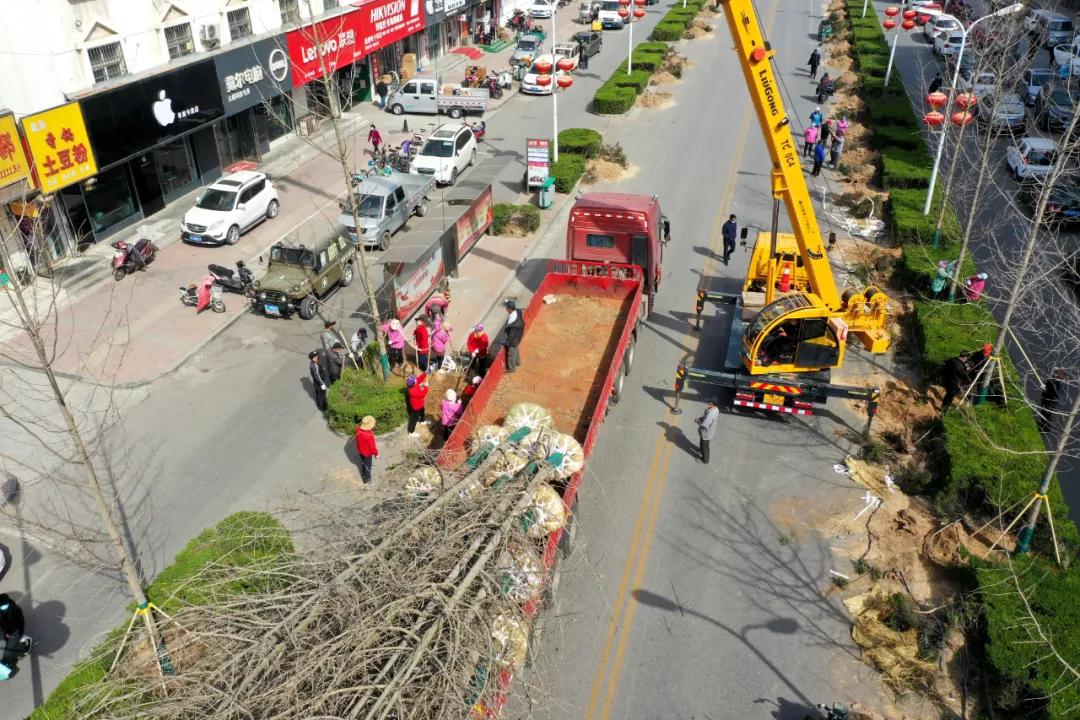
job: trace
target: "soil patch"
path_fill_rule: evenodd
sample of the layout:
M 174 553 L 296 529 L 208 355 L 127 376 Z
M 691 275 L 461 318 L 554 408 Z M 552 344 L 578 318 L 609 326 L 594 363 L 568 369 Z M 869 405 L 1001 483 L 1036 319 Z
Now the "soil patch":
M 675 105 L 674 94 L 665 92 L 648 92 L 648 91 L 637 97 L 636 104 L 640 107 L 655 109 L 664 109 Z
M 583 177 L 583 184 L 595 184 L 601 182 L 617 182 L 637 174 L 637 166 L 625 167 L 617 163 L 601 158 L 593 158 L 588 161 L 585 173 Z
M 695 20 L 693 24 L 688 28 L 684 34 L 684 37 L 691 39 L 709 38 L 714 36 L 710 29 L 706 29 L 712 27 L 702 20 Z
M 652 75 L 650 81 L 650 85 L 665 85 L 678 84 L 682 80 L 667 70 L 661 70 Z
M 516 372 L 503 377 L 484 410 L 479 424 L 500 424 L 511 407 L 522 402 L 536 403 L 549 410 L 559 431 L 573 436 L 583 443 L 618 339 L 615 330 L 625 322 L 630 299 L 619 297 L 576 296 L 571 294 L 559 294 L 555 303 L 541 306 L 538 314 L 526 329 L 524 339 L 520 347 L 521 364 Z

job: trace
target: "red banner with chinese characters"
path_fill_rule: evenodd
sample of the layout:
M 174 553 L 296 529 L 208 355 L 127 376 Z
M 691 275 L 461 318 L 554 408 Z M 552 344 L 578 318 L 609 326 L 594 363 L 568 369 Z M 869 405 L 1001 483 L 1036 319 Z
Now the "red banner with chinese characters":
M 365 55 L 387 46 L 424 29 L 424 15 L 421 0 L 372 0 L 368 2 L 353 3 L 362 17 L 360 26 L 362 30 L 359 43 L 362 49 L 361 56 Z
M 289 32 L 286 36 L 286 43 L 293 70 L 293 87 L 301 86 L 323 76 L 323 69 L 330 72 L 355 62 L 363 56 L 360 40 L 363 34 L 360 25 L 363 12 L 354 11 Z
M 471 248 L 488 229 L 493 221 L 493 199 L 491 186 L 488 186 L 476 199 L 465 214 L 458 219 L 455 225 L 455 229 L 458 248 L 458 258 L 459 262 Z

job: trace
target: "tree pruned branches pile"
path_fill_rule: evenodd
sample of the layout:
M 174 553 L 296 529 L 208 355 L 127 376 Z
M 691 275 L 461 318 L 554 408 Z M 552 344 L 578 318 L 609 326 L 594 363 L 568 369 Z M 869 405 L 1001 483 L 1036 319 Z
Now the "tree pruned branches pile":
M 87 718 L 352 718 L 360 720 L 462 718 L 477 704 L 497 702 L 500 680 L 523 660 L 525 619 L 521 598 L 539 589 L 538 545 L 525 534 L 522 517 L 546 472 L 525 473 L 482 491 L 479 478 L 486 465 L 458 478 L 434 499 L 405 497 L 383 503 L 373 514 L 367 506 L 325 509 L 316 528 L 306 530 L 312 551 L 281 562 L 224 574 L 209 585 L 206 604 L 189 607 L 161 623 L 174 673 L 161 675 L 150 653 L 127 650 L 117 669 L 83 696 L 79 716 Z M 236 593 L 240 583 L 248 592 Z

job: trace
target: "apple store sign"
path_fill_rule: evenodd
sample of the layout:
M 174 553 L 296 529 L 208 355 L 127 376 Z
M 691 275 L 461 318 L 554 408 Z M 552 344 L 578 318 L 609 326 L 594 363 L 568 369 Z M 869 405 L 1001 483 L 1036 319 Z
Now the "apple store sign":
M 289 92 L 292 87 L 292 66 L 289 60 L 284 35 L 260 41 L 216 55 L 214 59 L 220 91 L 224 101 L 225 115 L 232 115 L 269 100 L 277 95 Z
M 224 115 L 223 103 L 214 61 L 206 60 L 181 67 L 172 72 L 132 82 L 112 90 L 86 97 L 80 101 L 99 167 L 103 167 L 136 155 L 173 137 L 184 134 Z

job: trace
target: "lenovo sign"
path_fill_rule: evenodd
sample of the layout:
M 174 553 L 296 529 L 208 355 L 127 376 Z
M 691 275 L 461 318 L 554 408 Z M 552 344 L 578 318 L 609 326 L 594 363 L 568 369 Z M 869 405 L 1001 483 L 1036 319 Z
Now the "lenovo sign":
M 373 0 L 356 5 L 353 11 L 288 33 L 286 41 L 293 72 L 293 86 L 304 85 L 340 67 L 346 66 L 377 50 L 423 29 L 424 17 L 421 0 Z

